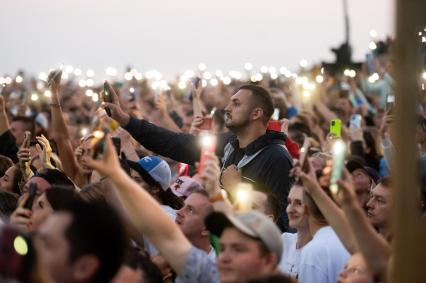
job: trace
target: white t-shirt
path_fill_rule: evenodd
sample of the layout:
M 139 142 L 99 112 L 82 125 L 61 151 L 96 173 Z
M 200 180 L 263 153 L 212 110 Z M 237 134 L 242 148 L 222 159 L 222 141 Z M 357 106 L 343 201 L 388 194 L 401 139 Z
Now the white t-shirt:
M 299 271 L 299 275 L 298 279 L 300 283 L 335 283 L 339 275 L 350 256 L 342 244 L 333 230 L 329 225 L 318 230 L 313 237 L 313 238 L 309 243 L 305 245 L 300 254 Z
M 299 262 L 301 250 L 296 248 L 298 233 L 283 233 L 281 237 L 283 244 L 283 251 L 282 255 L 281 260 L 278 267 L 280 271 L 289 275 L 295 278 L 298 278 Z

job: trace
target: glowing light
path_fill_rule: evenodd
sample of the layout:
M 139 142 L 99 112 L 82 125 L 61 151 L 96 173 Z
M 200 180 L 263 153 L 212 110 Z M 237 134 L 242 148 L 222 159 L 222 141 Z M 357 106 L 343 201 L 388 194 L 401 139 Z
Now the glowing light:
M 87 87 L 86 86 L 86 81 L 84 80 L 80 80 L 79 83 L 78 83 L 81 88 Z
M 47 81 L 48 76 L 45 72 L 41 72 L 41 74 L 40 72 L 38 78 L 43 81 Z
M 132 75 L 130 72 L 126 72 L 124 75 L 125 80 L 129 80 L 128 81 L 132 79 L 133 76 Z
M 178 86 L 178 88 L 182 90 L 186 88 L 186 82 L 182 81 L 179 81 Z
M 345 144 L 342 140 L 338 139 L 340 140 L 336 140 L 333 146 L 332 151 L 334 155 L 338 155 L 345 151 Z
M 117 69 L 112 67 L 107 67 L 105 71 L 106 75 L 111 76 L 116 76 L 118 73 Z
M 204 78 L 202 81 L 202 87 L 205 88 L 207 86 L 207 82 Z
M 65 72 L 70 74 L 73 73 L 74 69 L 73 66 L 69 65 L 68 64 L 65 68 Z
M 85 91 L 85 95 L 89 97 L 93 96 L 94 93 L 92 89 L 88 89 Z
M 297 77 L 295 81 L 297 85 L 302 85 L 303 83 L 303 79 L 301 77 Z
M 68 73 L 64 72 L 63 72 L 61 76 L 61 78 L 65 80 L 68 79 L 69 75 Z
M 372 42 L 369 43 L 369 49 L 371 50 L 375 50 L 377 47 L 376 43 L 372 41 Z
M 425 81 L 426 79 L 426 71 L 424 71 L 422 75 L 422 77 Z
M 223 76 L 223 72 L 220 70 L 216 70 L 215 72 L 215 76 L 219 78 L 222 78 Z
M 198 66 L 198 69 L 201 71 L 205 71 L 206 69 L 206 64 L 202 63 L 201 62 Z
M 306 98 L 306 100 L 310 99 L 311 96 L 311 92 L 310 92 L 306 90 L 303 92 L 303 96 L 305 100 Z
M 22 83 L 23 79 L 22 77 L 18 75 L 15 79 L 16 83 Z
M 49 90 L 45 90 L 44 95 L 46 97 L 51 97 L 51 91 Z
M 263 79 L 263 75 L 259 73 L 255 75 L 256 82 L 257 81 L 261 81 Z
M 141 81 L 143 77 L 141 73 L 136 73 L 135 75 L 135 79 L 139 81 L 140 79 Z
M 16 252 L 18 254 L 22 256 L 24 256 L 28 254 L 28 245 L 26 240 L 21 236 L 16 236 L 14 240 L 13 245 Z
M 93 134 L 94 138 L 98 139 L 102 139 L 105 135 L 103 131 L 97 130 L 98 131 L 94 131 Z
M 76 76 L 80 76 L 82 74 L 82 70 L 78 68 L 74 69 L 74 75 Z
M 4 85 L 5 83 L 5 78 L 4 77 L 0 77 L 0 85 Z
M 237 188 L 236 195 L 236 200 L 237 210 L 242 211 L 246 211 L 251 209 L 252 203 L 252 187 L 250 184 L 240 183 Z
M 270 79 L 274 79 L 274 80 L 278 78 L 278 74 L 276 73 L 271 73 L 270 77 L 272 78 Z
M 203 78 L 207 80 L 210 80 L 212 78 L 212 74 L 210 72 L 206 72 L 203 74 Z
M 214 78 L 210 80 L 210 85 L 213 86 L 217 86 L 218 84 L 218 80 L 215 78 Z
M 225 77 L 223 78 L 223 82 L 225 85 L 229 85 L 231 82 L 231 78 L 229 77 Z
M 87 78 L 88 76 L 89 78 L 94 77 L 95 74 L 94 70 L 90 69 L 86 71 Z
M 253 66 L 253 64 L 249 62 L 245 63 L 244 66 L 245 70 L 249 71 L 252 70 Z
M 277 71 L 277 70 L 274 66 L 270 66 L 268 69 L 269 73 L 276 73 Z
M 344 70 L 344 75 L 352 78 L 356 77 L 356 72 L 355 70 L 351 70 L 348 69 Z
M 203 148 L 208 148 L 212 147 L 215 141 L 215 137 L 214 136 L 209 134 L 206 134 L 201 136 L 201 140 L 200 141 Z
M 373 83 L 380 79 L 379 75 L 376 73 L 372 74 L 368 79 L 368 81 L 371 83 Z
M 263 73 L 267 73 L 268 71 L 268 67 L 266 66 L 262 66 L 260 70 L 262 74 Z
M 130 93 L 134 93 L 135 91 L 135 90 L 132 86 L 129 90 Z
M 87 79 L 86 82 L 86 86 L 91 87 L 95 84 L 94 83 L 93 79 Z
M 423 35 L 422 40 L 423 43 L 426 42 L 426 36 L 424 36 Z
M 94 102 L 98 102 L 99 100 L 99 94 L 95 93 L 93 93 L 92 98 L 93 103 Z
M 242 78 L 242 74 L 240 72 L 236 71 L 230 71 L 229 73 L 230 77 L 236 79 L 236 80 L 240 80 Z
M 371 29 L 369 33 L 372 38 L 374 38 L 378 36 L 377 32 L 375 31 L 377 30 L 372 29 L 372 31 Z
M 33 101 L 37 101 L 39 98 L 38 94 L 34 93 L 31 95 L 31 100 Z
M 299 63 L 302 68 L 306 68 L 308 65 L 308 61 L 305 59 L 303 59 L 299 62 L 301 63 Z
M 86 128 L 82 128 L 80 132 L 81 136 L 86 136 L 88 134 L 89 130 Z
M 7 84 L 11 84 L 12 82 L 12 78 L 10 77 L 6 77 L 5 80 L 6 85 Z
M 324 77 L 321 75 L 317 75 L 315 80 L 316 80 L 317 83 L 323 83 L 324 81 Z

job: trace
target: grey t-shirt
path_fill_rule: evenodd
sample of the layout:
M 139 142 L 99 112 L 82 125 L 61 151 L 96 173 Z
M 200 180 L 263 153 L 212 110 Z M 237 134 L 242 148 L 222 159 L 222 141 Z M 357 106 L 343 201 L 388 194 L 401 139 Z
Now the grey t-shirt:
M 220 277 L 217 268 L 216 263 L 210 258 L 208 254 L 203 251 L 196 248 L 197 247 L 192 246 L 187 259 L 182 275 L 176 278 L 175 283 L 195 283 L 199 282 L 208 283 L 220 283 Z

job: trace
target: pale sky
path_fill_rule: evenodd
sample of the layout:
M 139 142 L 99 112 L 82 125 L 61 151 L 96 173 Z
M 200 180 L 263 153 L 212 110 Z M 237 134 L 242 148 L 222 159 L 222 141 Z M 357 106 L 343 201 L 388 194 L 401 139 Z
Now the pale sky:
M 104 75 L 105 67 L 114 66 L 121 72 L 128 63 L 141 71 L 156 69 L 170 77 L 180 71 L 197 67 L 201 61 L 211 70 L 242 70 L 245 62 L 250 62 L 259 69 L 261 65 L 285 66 L 294 70 L 302 58 L 311 61 L 331 60 L 333 56 L 329 49 L 340 44 L 344 38 L 342 0 L 150 0 L 4 0 L 0 0 L 0 25 L 1 29 L 0 54 L 0 74 L 13 74 L 20 68 L 32 73 L 37 74 L 61 63 L 73 65 L 85 70 L 94 69 L 97 75 Z M 354 49 L 355 59 L 363 59 L 370 40 L 369 31 L 374 27 L 380 38 L 393 33 L 394 19 L 394 0 L 348 0 L 351 20 L 351 41 Z

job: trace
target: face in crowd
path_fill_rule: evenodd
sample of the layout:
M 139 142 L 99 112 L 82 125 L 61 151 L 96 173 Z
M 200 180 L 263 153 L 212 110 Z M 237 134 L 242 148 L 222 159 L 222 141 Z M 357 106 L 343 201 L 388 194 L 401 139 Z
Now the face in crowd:
M 357 253 L 357 254 L 352 255 L 346 264 L 343 271 L 340 274 L 337 283 L 374 283 L 373 277 L 369 271 L 366 264 L 364 259 L 361 254 Z
M 264 247 L 263 243 L 244 234 L 235 228 L 229 227 L 224 230 L 221 236 L 220 241 L 221 250 L 219 255 L 217 258 L 217 265 L 220 275 L 222 283 L 241 282 L 245 282 L 262 274 L 275 270 L 277 263 L 277 258 Z
M 302 186 L 294 185 L 291 189 L 288 196 L 288 204 L 286 210 L 289 220 L 289 226 L 292 228 L 297 229 L 308 226 L 308 217 L 306 212 L 306 208 L 304 204 L 303 198 L 303 194 L 304 190 Z
M 377 228 L 388 228 L 388 223 L 390 216 L 390 190 L 382 184 L 378 184 L 375 188 L 372 189 L 370 198 L 367 204 L 367 215 L 369 219 L 371 224 Z

